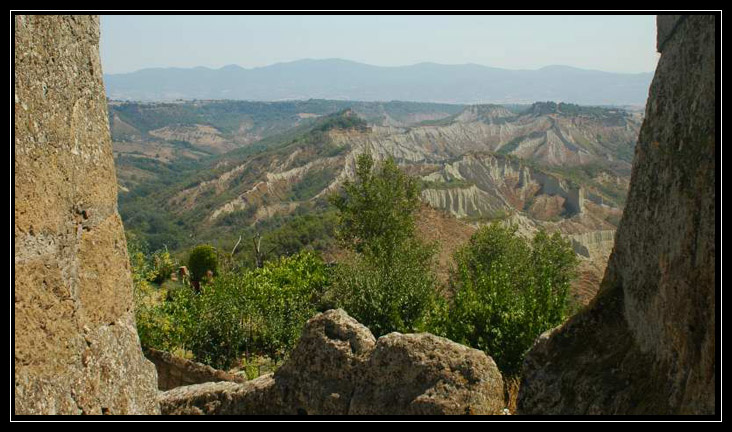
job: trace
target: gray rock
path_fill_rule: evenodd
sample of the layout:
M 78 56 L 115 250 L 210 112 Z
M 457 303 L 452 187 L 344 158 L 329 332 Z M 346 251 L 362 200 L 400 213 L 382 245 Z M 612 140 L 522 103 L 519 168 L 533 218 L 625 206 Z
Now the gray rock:
M 292 414 L 347 414 L 349 401 L 363 371 L 363 367 L 376 344 L 376 340 L 368 328 L 358 322 L 341 309 L 324 312 L 317 315 L 308 321 L 298 342 L 290 357 L 275 373 L 277 386 L 282 395 L 283 401 L 288 408 L 286 412 Z
M 161 393 L 159 398 L 161 413 L 167 415 L 245 415 L 282 414 L 282 408 L 272 374 L 268 374 L 246 383 L 226 382 L 212 382 L 180 387 Z
M 352 399 L 349 414 L 377 415 L 382 414 L 499 414 L 505 406 L 503 380 L 493 360 L 483 352 L 428 333 L 414 334 L 391 333 L 380 338 L 367 364 L 364 380 L 358 387 Z
M 644 121 L 636 150 L 627 204 L 617 233 L 616 242 L 600 291 L 590 306 L 547 337 L 540 339 L 526 357 L 518 403 L 521 414 L 713 414 L 715 410 L 715 121 L 716 117 L 715 60 L 715 16 L 692 15 L 681 17 L 659 17 L 659 43 L 662 53 L 651 88 Z

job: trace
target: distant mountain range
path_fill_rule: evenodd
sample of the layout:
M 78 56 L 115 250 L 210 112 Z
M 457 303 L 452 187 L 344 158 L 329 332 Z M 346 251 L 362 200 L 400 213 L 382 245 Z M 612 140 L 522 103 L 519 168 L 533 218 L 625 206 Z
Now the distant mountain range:
M 547 100 L 561 101 L 587 105 L 644 105 L 653 73 L 626 74 L 581 69 L 565 66 L 549 66 L 536 70 L 513 70 L 489 67 L 474 64 L 454 65 L 422 63 L 409 66 L 389 67 L 374 66 L 340 59 L 313 60 L 307 59 L 248 69 L 231 64 L 216 70 L 204 67 L 188 68 L 151 68 L 123 74 L 109 74 L 104 76 L 108 97 L 116 100 L 167 101 L 179 99 L 222 99 L 263 101 L 319 99 L 374 101 L 389 101 L 393 100 L 471 104 L 480 103 L 528 103 Z

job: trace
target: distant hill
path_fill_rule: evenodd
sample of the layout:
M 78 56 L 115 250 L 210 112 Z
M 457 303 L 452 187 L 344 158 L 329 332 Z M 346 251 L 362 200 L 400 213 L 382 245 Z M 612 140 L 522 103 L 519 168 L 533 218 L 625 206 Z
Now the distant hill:
M 526 236 L 541 228 L 568 236 L 582 262 L 581 279 L 574 292 L 580 300 L 591 298 L 604 270 L 627 193 L 631 162 L 642 117 L 624 110 L 549 102 L 510 108 L 500 105 L 450 105 L 360 102 L 332 113 L 343 102 L 315 101 L 270 103 L 268 115 L 254 115 L 256 102 L 206 101 L 165 104 L 111 104 L 110 112 L 117 177 L 120 183 L 119 208 L 126 228 L 148 241 L 151 247 L 180 251 L 202 241 L 230 251 L 240 236 L 250 238 L 260 232 L 264 242 L 278 254 L 290 254 L 307 247 L 332 255 L 337 253 L 334 240 L 335 212 L 325 199 L 353 175 L 356 155 L 370 152 L 378 161 L 393 156 L 404 171 L 421 179 L 421 200 L 441 213 L 429 216 L 421 225 L 428 238 L 442 242 L 440 257 L 442 278 L 452 250 L 472 233 L 468 226 L 499 220 L 516 224 Z
M 565 66 L 550 66 L 535 70 L 511 70 L 471 64 L 457 65 L 446 65 L 427 63 L 396 67 L 382 67 L 338 59 L 316 60 L 307 59 L 249 69 L 231 65 L 216 70 L 203 67 L 189 68 L 152 68 L 124 74 L 109 74 L 104 77 L 109 99 L 148 101 L 168 101 L 178 99 L 224 99 L 257 101 L 302 100 L 312 98 L 370 101 L 385 101 L 396 100 L 451 103 L 531 103 L 538 100 L 554 100 L 587 105 L 644 105 L 653 73 L 624 74 L 581 69 Z

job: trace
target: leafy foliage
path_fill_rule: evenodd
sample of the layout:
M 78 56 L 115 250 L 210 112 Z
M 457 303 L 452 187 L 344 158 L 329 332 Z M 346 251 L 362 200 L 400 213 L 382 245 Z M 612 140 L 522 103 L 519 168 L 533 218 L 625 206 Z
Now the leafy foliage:
M 392 158 L 388 159 L 379 167 L 375 167 L 373 158 L 368 154 L 358 155 L 356 166 L 356 181 L 345 181 L 343 187 L 343 193 L 332 197 L 331 201 L 339 211 L 339 227 L 336 234 L 344 246 L 357 252 L 379 259 L 391 260 L 402 244 L 415 235 L 415 213 L 419 206 L 419 181 L 401 172 Z
M 210 270 L 215 277 L 218 271 L 218 259 L 216 250 L 211 245 L 201 245 L 194 248 L 190 253 L 188 263 L 188 267 L 191 274 L 191 281 L 202 281 Z
M 389 261 L 359 254 L 344 262 L 340 263 L 334 268 L 331 281 L 332 288 L 327 299 L 329 303 L 346 310 L 349 314 L 368 327 L 377 337 L 395 331 L 406 333 L 424 330 L 425 318 L 437 300 L 436 282 L 431 267 L 434 248 L 412 239 L 400 245 L 393 259 Z
M 525 352 L 541 333 L 562 323 L 569 312 L 569 287 L 577 265 L 577 259 L 569 244 L 557 233 L 550 236 L 540 230 L 531 242 L 517 234 L 517 226 L 507 227 L 495 223 L 480 229 L 475 233 L 468 244 L 454 255 L 457 266 L 452 278 L 453 288 L 452 302 L 448 305 L 442 305 L 444 315 L 436 314 L 431 324 L 433 330 L 451 339 L 483 350 L 492 356 L 503 373 L 510 376 L 518 374 Z
M 365 154 L 357 158 L 356 181 L 344 183 L 343 193 L 333 197 L 332 201 L 339 211 L 339 222 L 337 234 L 342 244 L 355 253 L 349 261 L 339 264 L 334 270 L 329 298 L 335 305 L 342 307 L 358 320 L 366 325 L 378 336 L 392 331 L 411 332 L 421 328 L 425 317 L 436 299 L 435 279 L 430 267 L 435 251 L 434 246 L 422 243 L 415 235 L 415 213 L 419 205 L 418 181 L 402 173 L 391 158 L 376 168 L 370 155 Z
M 167 295 L 162 296 L 163 289 L 145 284 L 137 298 L 137 323 L 142 345 L 168 351 L 183 350 L 192 352 L 195 359 L 218 368 L 229 368 L 244 356 L 265 356 L 279 361 L 291 350 L 300 334 L 305 321 L 314 315 L 327 282 L 325 264 L 311 252 L 304 253 L 267 263 L 263 268 L 222 275 L 203 287 L 201 293 L 196 293 L 187 285 L 168 286 Z

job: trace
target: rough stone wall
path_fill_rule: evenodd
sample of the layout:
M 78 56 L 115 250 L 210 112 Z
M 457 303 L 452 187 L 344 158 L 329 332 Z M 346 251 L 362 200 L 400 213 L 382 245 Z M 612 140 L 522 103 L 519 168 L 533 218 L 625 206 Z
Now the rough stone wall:
M 598 295 L 590 307 L 559 328 L 542 336 L 526 357 L 518 405 L 519 412 L 526 414 L 713 414 L 715 410 L 715 112 L 715 17 L 699 16 L 658 16 L 658 47 L 662 54 L 652 83 L 644 122 L 637 145 L 627 205 L 617 233 L 616 244 Z
M 158 380 L 158 389 L 163 391 L 178 387 L 209 382 L 218 382 L 222 381 L 243 382 L 247 381 L 246 377 L 232 374 L 225 371 L 215 369 L 207 365 L 173 356 L 169 353 L 153 349 L 145 349 L 145 355 L 149 360 L 153 362 L 156 368 Z
M 123 229 L 117 210 L 117 190 L 99 52 L 99 19 L 95 16 L 15 16 L 14 181 L 14 342 L 15 414 L 134 414 L 158 412 L 155 368 L 142 356 L 133 316 L 132 285 Z

